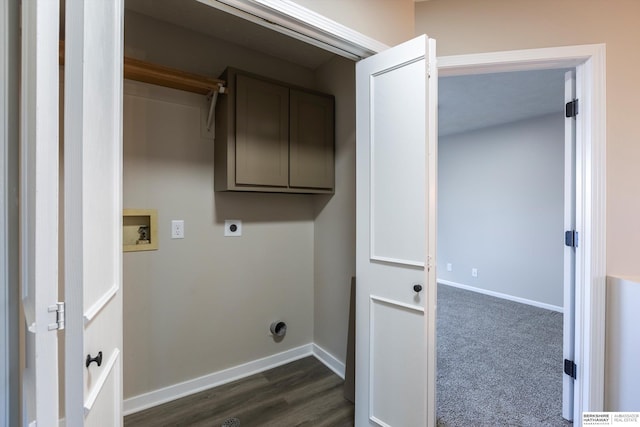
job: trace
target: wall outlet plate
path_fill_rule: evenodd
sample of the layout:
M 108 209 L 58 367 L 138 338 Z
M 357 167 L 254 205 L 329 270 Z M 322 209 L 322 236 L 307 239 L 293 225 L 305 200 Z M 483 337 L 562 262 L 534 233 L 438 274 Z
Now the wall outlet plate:
M 184 220 L 172 220 L 171 223 L 171 238 L 174 239 L 183 239 L 184 237 Z
M 238 237 L 242 235 L 242 220 L 225 220 L 224 236 L 229 237 Z

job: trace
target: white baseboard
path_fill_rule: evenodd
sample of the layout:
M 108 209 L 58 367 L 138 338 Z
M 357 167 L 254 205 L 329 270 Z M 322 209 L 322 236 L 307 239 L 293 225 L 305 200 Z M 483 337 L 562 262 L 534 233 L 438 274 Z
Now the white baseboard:
M 441 279 L 437 279 L 437 283 L 467 290 L 500 298 L 541 308 L 563 313 L 563 307 L 553 305 L 506 294 L 479 288 L 451 281 Z
M 123 403 L 123 410 L 125 416 L 164 403 L 211 388 L 231 382 L 308 356 L 314 355 L 313 344 L 310 343 L 290 350 L 243 364 L 180 383 L 140 395 L 125 399 Z
M 290 350 L 200 377 L 140 395 L 125 399 L 123 403 L 123 415 L 128 415 L 189 395 L 243 378 L 312 355 L 343 379 L 345 375 L 345 365 L 318 345 L 311 343 Z
M 345 378 L 345 365 L 341 362 L 334 356 L 319 346 L 313 343 L 313 355 L 321 362 L 331 370 L 337 375 L 344 380 Z

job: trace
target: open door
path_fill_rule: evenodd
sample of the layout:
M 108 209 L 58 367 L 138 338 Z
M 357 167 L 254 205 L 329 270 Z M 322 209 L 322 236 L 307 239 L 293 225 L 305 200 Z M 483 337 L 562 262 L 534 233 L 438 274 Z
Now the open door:
M 62 311 L 58 311 L 58 141 L 59 118 L 58 59 L 59 1 L 52 0 L 43 2 L 27 1 L 22 2 L 22 26 L 20 141 L 21 158 L 20 175 L 20 233 L 21 297 L 25 323 L 25 364 L 22 381 L 22 425 L 54 426 L 58 424 L 58 330 L 63 328 Z
M 575 341 L 575 279 L 576 247 L 580 239 L 576 232 L 576 127 L 577 105 L 572 103 L 576 98 L 576 84 L 575 71 L 570 71 L 565 74 L 565 102 L 567 106 L 565 117 L 565 138 L 564 215 L 565 242 L 564 255 L 563 334 L 563 357 L 565 361 L 565 373 L 563 377 L 563 417 L 568 420 L 573 421 L 574 403 L 574 387 L 575 375 L 571 374 L 574 370 L 575 353 L 574 349 Z
M 422 36 L 358 62 L 356 70 L 357 147 L 356 168 L 357 197 L 356 264 L 356 389 L 355 426 L 435 426 L 435 315 L 436 297 L 435 252 L 435 223 L 437 135 L 436 123 L 437 83 L 434 40 Z
M 65 8 L 64 176 L 65 280 L 66 315 L 65 366 L 65 408 L 66 426 L 122 426 L 122 376 L 121 359 L 122 337 L 122 260 L 122 183 L 122 90 L 123 50 L 123 0 L 100 1 L 67 0 Z

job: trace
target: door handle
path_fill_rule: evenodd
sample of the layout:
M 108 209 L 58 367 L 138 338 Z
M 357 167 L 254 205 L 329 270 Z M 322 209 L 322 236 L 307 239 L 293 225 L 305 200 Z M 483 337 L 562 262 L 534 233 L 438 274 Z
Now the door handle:
M 90 364 L 94 362 L 100 367 L 102 363 L 102 351 L 99 351 L 98 355 L 94 358 L 91 358 L 91 356 L 89 353 L 86 358 L 86 364 L 85 362 L 86 368 L 89 368 Z

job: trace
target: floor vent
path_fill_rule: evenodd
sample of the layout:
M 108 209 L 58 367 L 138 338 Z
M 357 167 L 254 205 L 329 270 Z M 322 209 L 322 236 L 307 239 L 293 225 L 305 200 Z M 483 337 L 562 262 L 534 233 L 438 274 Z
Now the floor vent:
M 240 425 L 240 420 L 237 418 L 230 418 L 226 420 L 225 420 L 222 425 L 221 427 L 239 427 Z

